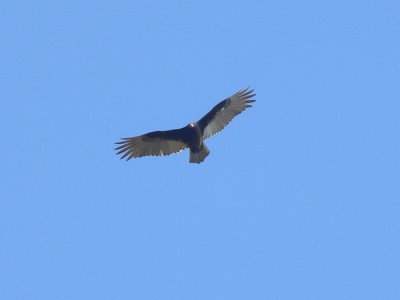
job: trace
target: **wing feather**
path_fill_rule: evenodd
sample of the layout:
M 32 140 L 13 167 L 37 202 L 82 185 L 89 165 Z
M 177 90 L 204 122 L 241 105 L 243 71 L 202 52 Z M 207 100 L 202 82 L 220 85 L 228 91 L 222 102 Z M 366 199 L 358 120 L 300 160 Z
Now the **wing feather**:
M 156 131 L 130 138 L 122 138 L 120 142 L 116 142 L 119 146 L 113 150 L 118 150 L 117 155 L 121 154 L 121 159 L 126 158 L 126 160 L 131 160 L 129 159 L 145 156 L 161 156 L 168 155 L 179 152 L 187 148 L 188 148 L 185 135 L 185 127 L 180 129 L 177 129 L 165 131 Z
M 233 118 L 239 114 L 247 108 L 253 106 L 248 103 L 256 102 L 256 100 L 251 99 L 255 94 L 253 89 L 246 88 L 246 89 L 241 90 L 230 97 L 222 101 L 218 104 L 209 112 L 198 122 L 201 129 L 203 133 L 203 138 L 205 139 L 217 133 L 222 130 L 225 126 L 229 124 Z

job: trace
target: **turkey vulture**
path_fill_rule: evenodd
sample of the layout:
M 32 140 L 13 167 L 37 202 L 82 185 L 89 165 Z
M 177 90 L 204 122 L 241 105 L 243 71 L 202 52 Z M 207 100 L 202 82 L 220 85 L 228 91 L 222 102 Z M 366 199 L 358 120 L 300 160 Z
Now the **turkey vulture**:
M 121 159 L 126 157 L 129 160 L 134 157 L 151 156 L 161 156 L 179 152 L 188 148 L 190 149 L 190 163 L 201 163 L 211 153 L 203 141 L 222 130 L 235 116 L 239 114 L 247 108 L 253 106 L 248 103 L 256 102 L 251 97 L 255 96 L 254 90 L 247 88 L 238 92 L 217 104 L 214 108 L 198 121 L 190 124 L 182 128 L 164 131 L 155 131 L 138 136 L 129 138 L 123 138 L 118 142 L 119 146 L 113 150 L 118 150 L 117 154 L 122 154 Z

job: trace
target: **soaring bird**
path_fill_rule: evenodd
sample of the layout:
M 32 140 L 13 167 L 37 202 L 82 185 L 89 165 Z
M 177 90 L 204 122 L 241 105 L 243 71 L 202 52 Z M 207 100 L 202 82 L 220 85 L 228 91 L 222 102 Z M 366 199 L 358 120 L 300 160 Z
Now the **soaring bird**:
M 164 131 L 154 131 L 139 136 L 127 138 L 123 138 L 117 143 L 119 146 L 113 150 L 118 150 L 117 155 L 122 154 L 121 158 L 129 159 L 145 156 L 162 156 L 180 152 L 185 149 L 189 148 L 190 152 L 189 163 L 201 163 L 209 155 L 210 151 L 204 143 L 204 140 L 219 132 L 236 116 L 247 108 L 253 106 L 249 104 L 257 100 L 250 99 L 255 95 L 254 90 L 247 88 L 236 93 L 230 97 L 222 101 L 214 107 L 204 116 L 196 122 L 191 123 L 182 128 Z

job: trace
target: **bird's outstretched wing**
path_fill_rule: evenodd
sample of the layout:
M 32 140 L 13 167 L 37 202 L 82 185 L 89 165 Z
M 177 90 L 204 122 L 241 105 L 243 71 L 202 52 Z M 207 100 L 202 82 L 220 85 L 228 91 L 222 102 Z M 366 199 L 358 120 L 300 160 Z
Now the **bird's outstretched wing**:
M 248 103 L 251 103 L 257 101 L 249 98 L 255 96 L 254 90 L 249 90 L 249 87 L 236 93 L 230 97 L 222 101 L 218 104 L 209 112 L 202 118 L 198 122 L 203 134 L 203 138 L 205 139 L 217 133 L 223 129 L 235 116 L 239 114 L 247 108 L 253 106 Z
M 126 157 L 127 161 L 134 157 L 151 156 L 161 156 L 179 152 L 189 147 L 186 142 L 185 133 L 185 127 L 180 129 L 177 129 L 165 131 L 155 131 L 140 136 L 128 138 L 122 138 L 122 141 L 115 143 L 121 145 L 114 149 L 119 150 L 116 154 L 122 154 L 121 159 Z

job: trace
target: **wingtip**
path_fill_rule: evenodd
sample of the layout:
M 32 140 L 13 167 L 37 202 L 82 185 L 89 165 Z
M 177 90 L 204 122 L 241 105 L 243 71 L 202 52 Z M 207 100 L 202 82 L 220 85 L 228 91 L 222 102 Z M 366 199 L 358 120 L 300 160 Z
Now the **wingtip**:
M 239 90 L 236 94 L 242 94 L 248 91 L 248 89 L 252 86 L 246 86 L 248 87 Z
M 235 94 L 236 95 L 237 95 L 243 98 L 247 99 L 252 97 L 256 95 L 257 94 L 252 92 L 254 92 L 254 89 L 251 89 L 251 86 L 246 87 L 248 88 L 242 89 Z
M 115 142 L 114 144 L 122 144 L 127 143 L 125 142 L 131 138 L 120 138 L 120 141 Z

